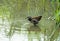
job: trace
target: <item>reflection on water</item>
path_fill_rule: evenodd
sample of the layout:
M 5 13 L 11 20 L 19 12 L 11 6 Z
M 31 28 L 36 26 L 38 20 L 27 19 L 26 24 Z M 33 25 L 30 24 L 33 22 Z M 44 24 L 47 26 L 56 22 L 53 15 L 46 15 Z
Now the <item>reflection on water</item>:
M 35 26 L 28 22 L 22 21 L 14 21 L 12 28 L 14 27 L 15 28 L 10 30 L 13 31 L 15 31 L 15 33 L 13 35 L 11 38 L 11 40 L 10 39 L 6 37 L 6 33 L 9 32 L 10 28 L 11 28 L 8 21 L 7 20 L 3 20 L 5 21 L 1 24 L 5 24 L 0 28 L 2 28 L 0 32 L 1 36 L 0 37 L 0 41 L 40 41 L 44 41 L 44 34 L 41 33 L 41 29 L 40 26 L 36 25 L 38 26 Z M 20 34 L 16 33 L 16 31 L 19 31 L 20 29 L 20 33 L 18 33 Z M 12 32 L 11 31 L 11 33 L 12 33 Z
M 42 30 L 41 28 L 43 27 L 39 26 L 39 25 L 35 26 L 32 24 L 28 22 L 26 22 L 21 20 L 21 21 L 14 21 L 13 26 L 12 27 L 13 29 L 11 29 L 11 33 L 13 33 L 12 31 L 14 31 L 14 34 L 12 36 L 10 40 L 9 38 L 6 37 L 6 35 L 9 31 L 11 27 L 10 26 L 9 22 L 6 20 L 3 21 L 3 23 L 2 23 L 2 21 L 0 21 L 0 24 L 3 24 L 3 25 L 0 25 L 0 27 L 1 29 L 0 29 L 0 41 L 44 41 L 49 39 L 47 39 L 47 36 L 46 35 L 44 35 L 44 33 L 41 33 L 41 30 Z M 48 24 L 46 23 L 45 25 L 47 24 L 47 26 L 46 27 L 48 27 Z M 17 33 L 18 31 L 19 33 Z M 44 39 L 46 39 L 44 40 Z M 1 19 L 0 19 L 1 20 Z M 47 21 L 48 21 L 48 20 Z M 43 23 L 44 24 L 44 23 Z M 42 25 L 43 26 L 43 25 Z M 45 27 L 45 26 L 44 26 Z
M 20 34 L 16 33 L 14 33 L 12 37 L 10 38 L 12 39 L 10 39 L 6 37 L 6 33 L 9 32 L 10 26 L 8 21 L 6 20 L 5 19 L 3 23 L 0 22 L 0 24 L 5 24 L 2 26 L 0 26 L 1 30 L 0 31 L 0 41 L 39 41 L 39 40 L 43 41 L 45 39 L 41 38 L 44 36 L 41 34 L 40 33 L 41 30 L 39 26 L 34 26 L 29 24 L 31 23 L 26 23 L 26 22 L 23 24 L 21 26 Z M 16 30 L 15 29 L 15 31 L 16 31 Z M 40 35 L 41 35 L 41 36 L 40 37 Z

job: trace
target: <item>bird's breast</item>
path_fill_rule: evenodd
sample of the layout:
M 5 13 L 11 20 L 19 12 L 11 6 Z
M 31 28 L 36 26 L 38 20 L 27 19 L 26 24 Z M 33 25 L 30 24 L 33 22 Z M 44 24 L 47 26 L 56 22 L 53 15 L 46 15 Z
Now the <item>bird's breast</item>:
M 32 18 L 31 23 L 36 24 L 39 22 L 35 19 L 33 19 Z

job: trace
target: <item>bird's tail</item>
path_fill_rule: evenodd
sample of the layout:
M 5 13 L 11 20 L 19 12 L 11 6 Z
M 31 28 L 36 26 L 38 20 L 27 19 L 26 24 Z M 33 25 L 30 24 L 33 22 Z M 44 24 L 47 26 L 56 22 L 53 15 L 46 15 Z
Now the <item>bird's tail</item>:
M 40 21 L 42 17 L 43 16 L 39 16 L 38 19 L 38 21 Z

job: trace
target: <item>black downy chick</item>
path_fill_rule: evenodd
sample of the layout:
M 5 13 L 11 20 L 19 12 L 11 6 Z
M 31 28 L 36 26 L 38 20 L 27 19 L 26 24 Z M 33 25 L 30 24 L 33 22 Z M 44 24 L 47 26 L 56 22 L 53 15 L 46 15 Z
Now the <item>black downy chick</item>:
M 35 27 L 37 23 L 38 24 L 42 17 L 43 16 L 33 17 L 29 16 L 27 17 L 30 22 L 34 24 Z

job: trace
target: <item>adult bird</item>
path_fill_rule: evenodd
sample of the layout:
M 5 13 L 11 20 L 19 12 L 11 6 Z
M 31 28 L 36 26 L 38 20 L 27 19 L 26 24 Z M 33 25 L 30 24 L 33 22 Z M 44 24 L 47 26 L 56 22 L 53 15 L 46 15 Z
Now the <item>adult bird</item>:
M 28 21 L 29 21 L 34 24 L 35 27 L 39 22 L 41 20 L 42 16 L 33 17 L 29 16 L 27 17 Z

